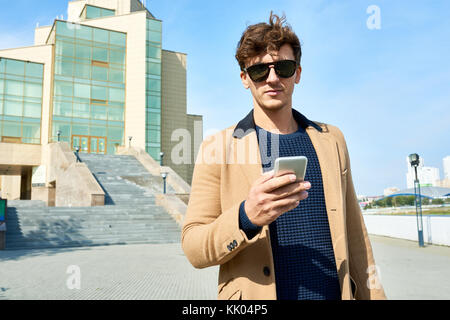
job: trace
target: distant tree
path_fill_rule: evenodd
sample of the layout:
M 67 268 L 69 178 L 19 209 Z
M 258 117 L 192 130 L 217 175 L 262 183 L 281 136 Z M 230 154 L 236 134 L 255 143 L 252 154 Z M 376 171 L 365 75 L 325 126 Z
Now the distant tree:
M 406 196 L 406 205 L 412 206 L 415 205 L 415 196 Z
M 386 206 L 388 207 L 392 207 L 392 197 L 388 197 L 387 199 L 386 197 Z
M 398 196 L 393 199 L 391 198 L 387 198 L 393 200 L 388 200 L 388 201 L 387 205 L 392 206 L 392 204 L 395 206 L 409 206 L 414 205 L 415 197 L 413 196 Z
M 441 205 L 445 203 L 446 202 L 442 199 L 436 198 L 437 199 L 432 199 L 431 203 L 435 205 Z

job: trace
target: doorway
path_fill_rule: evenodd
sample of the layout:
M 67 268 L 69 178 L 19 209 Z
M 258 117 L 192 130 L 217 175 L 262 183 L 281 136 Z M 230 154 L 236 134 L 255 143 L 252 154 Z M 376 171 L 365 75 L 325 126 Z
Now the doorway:
M 106 154 L 106 137 L 89 136 L 77 135 L 72 135 L 72 150 L 76 152 L 76 147 L 80 147 L 79 152 L 83 153 L 102 154 Z

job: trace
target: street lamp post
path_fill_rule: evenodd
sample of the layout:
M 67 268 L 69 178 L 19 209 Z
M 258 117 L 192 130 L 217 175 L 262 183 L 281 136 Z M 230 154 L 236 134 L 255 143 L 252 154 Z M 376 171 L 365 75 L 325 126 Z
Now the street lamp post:
M 164 152 L 160 152 L 160 166 L 162 167 L 163 166 L 163 162 Z
M 80 162 L 79 156 L 80 146 L 78 146 L 75 148 L 76 152 L 76 159 L 77 157 L 76 162 Z
M 166 194 L 166 180 L 168 173 L 164 172 L 162 172 L 161 175 L 163 179 L 163 193 Z
M 414 167 L 415 173 L 414 187 L 415 195 L 416 218 L 418 234 L 418 238 L 419 244 L 420 247 L 424 247 L 423 232 L 422 209 L 421 199 L 420 184 L 418 178 L 417 172 L 417 168 L 420 162 L 420 159 L 418 154 L 410 154 L 409 156 L 409 160 L 412 167 Z

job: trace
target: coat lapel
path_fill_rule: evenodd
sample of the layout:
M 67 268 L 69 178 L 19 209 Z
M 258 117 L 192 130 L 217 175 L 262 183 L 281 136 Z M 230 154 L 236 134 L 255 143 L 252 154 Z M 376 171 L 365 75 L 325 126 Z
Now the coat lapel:
M 342 263 L 347 259 L 346 239 L 346 235 L 343 206 L 341 172 L 336 142 L 331 137 L 325 129 L 322 133 L 311 127 L 307 127 L 307 132 L 315 149 L 320 165 L 322 176 L 327 213 L 330 229 L 336 263 L 338 269 L 339 279 L 342 289 L 343 285 L 346 268 Z
M 241 158 L 245 161 L 237 161 L 242 173 L 249 185 L 249 189 L 256 179 L 258 179 L 263 173 L 262 163 L 261 158 L 256 131 L 253 131 L 244 137 L 240 139 L 235 139 L 236 143 L 236 150 L 241 151 L 245 150 L 245 156 L 241 154 Z

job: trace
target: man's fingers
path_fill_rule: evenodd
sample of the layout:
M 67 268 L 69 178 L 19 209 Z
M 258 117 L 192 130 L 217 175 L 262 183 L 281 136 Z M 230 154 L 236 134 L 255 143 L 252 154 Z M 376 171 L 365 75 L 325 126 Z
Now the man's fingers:
M 274 176 L 274 170 L 273 170 L 266 172 L 262 174 L 260 178 L 258 180 L 259 183 L 261 184 L 273 178 Z
M 307 181 L 305 182 L 301 181 L 303 182 L 298 182 L 287 185 L 274 190 L 271 193 L 273 197 L 272 200 L 278 200 L 289 196 L 295 194 L 308 190 L 311 188 L 311 184 Z
M 291 196 L 278 200 L 274 201 L 273 206 L 273 210 L 278 211 L 278 216 L 297 207 L 299 205 L 300 201 L 304 200 L 308 197 L 308 193 L 307 191 L 303 191 L 299 194 L 291 195 Z
M 277 172 L 279 173 L 273 175 L 276 177 L 281 176 L 288 174 L 295 174 L 295 172 L 293 170 L 283 169 Z
M 296 181 L 296 176 L 293 174 L 286 174 L 286 175 L 274 177 L 271 179 L 266 181 L 262 186 L 262 191 L 266 193 L 270 193 L 274 190 L 286 185 L 290 184 Z

